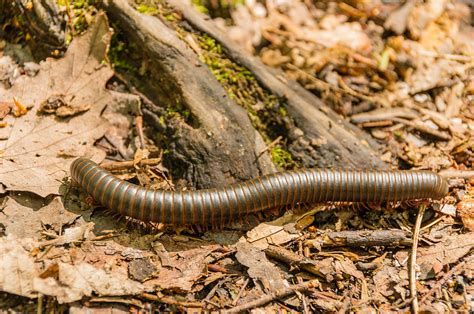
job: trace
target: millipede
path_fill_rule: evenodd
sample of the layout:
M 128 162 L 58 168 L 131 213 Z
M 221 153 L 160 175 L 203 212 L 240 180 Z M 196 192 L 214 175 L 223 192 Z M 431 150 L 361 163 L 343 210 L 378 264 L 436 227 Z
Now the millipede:
M 97 201 L 109 209 L 144 222 L 152 222 L 176 225 L 221 225 L 248 214 L 287 205 L 327 202 L 357 202 L 372 203 L 395 202 L 419 199 L 440 199 L 448 193 L 448 185 L 446 180 L 434 172 L 409 170 L 405 171 L 314 169 L 308 169 L 280 172 L 220 188 L 215 188 L 191 191 L 172 191 L 154 190 L 136 185 L 119 179 L 87 158 L 78 158 L 71 163 L 71 177 Z

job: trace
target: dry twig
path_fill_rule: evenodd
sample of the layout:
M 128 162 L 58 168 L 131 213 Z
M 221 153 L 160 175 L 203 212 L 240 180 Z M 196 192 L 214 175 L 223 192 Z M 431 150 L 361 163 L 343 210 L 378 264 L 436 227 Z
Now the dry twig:
M 413 313 L 417 314 L 419 312 L 419 308 L 417 295 L 416 280 L 416 259 L 419 236 L 422 221 L 425 211 L 426 207 L 425 203 L 419 206 L 419 210 L 414 228 L 413 235 L 413 241 L 410 262 L 409 274 L 410 286 L 410 294 L 413 299 L 412 304 Z
M 319 285 L 319 280 L 312 280 L 305 283 L 293 285 L 287 288 L 282 291 L 275 293 L 276 294 L 265 295 L 258 299 L 239 306 L 237 306 L 231 309 L 223 311 L 225 313 L 236 313 L 243 312 L 250 309 L 258 307 L 263 306 L 268 303 L 275 300 L 287 297 L 296 293 L 295 291 L 302 292 L 315 287 Z
M 110 171 L 116 171 L 130 169 L 134 167 L 134 162 L 132 159 L 131 161 L 113 162 L 106 162 L 101 164 L 100 166 L 104 169 Z M 152 158 L 148 159 L 144 159 L 139 162 L 140 167 L 141 166 L 153 166 L 158 164 L 163 160 L 160 158 Z

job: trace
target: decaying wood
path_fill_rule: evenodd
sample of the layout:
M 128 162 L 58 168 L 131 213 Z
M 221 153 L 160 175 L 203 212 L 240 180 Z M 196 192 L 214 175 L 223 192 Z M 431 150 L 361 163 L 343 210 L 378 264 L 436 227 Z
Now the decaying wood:
M 269 295 L 265 295 L 258 299 L 241 305 L 228 310 L 224 310 L 223 313 L 240 313 L 256 307 L 263 306 L 275 300 L 285 298 L 298 292 L 302 292 L 316 287 L 320 284 L 318 280 L 312 280 L 307 282 L 299 284 L 293 285 L 277 293 Z
M 374 230 L 366 231 L 360 230 L 362 231 L 350 231 L 330 232 L 324 236 L 322 242 L 319 240 L 307 240 L 305 245 L 316 247 L 321 244 L 325 246 L 349 246 L 353 247 L 384 246 L 396 246 L 405 245 L 403 246 L 411 245 L 412 242 L 410 233 L 400 230 Z
M 64 50 L 66 41 L 64 28 L 66 22 L 64 17 L 59 11 L 57 3 L 52 0 L 42 0 L 24 1 L 16 0 L 15 2 L 21 15 L 26 21 L 26 25 L 31 36 L 33 36 L 33 40 L 27 41 L 30 48 L 35 51 L 35 56 L 40 59 L 42 59 L 50 56 L 53 50 L 57 49 Z
M 185 19 L 197 29 L 211 36 L 225 48 L 227 54 L 236 62 L 248 68 L 262 85 L 274 94 L 286 101 L 288 112 L 297 127 L 303 131 L 304 135 L 300 138 L 293 140 L 289 147 L 290 152 L 302 160 L 302 164 L 306 167 L 347 166 L 382 168 L 386 167 L 371 149 L 368 144 L 375 145 L 371 140 L 357 129 L 345 121 L 316 97 L 294 81 L 284 79 L 283 73 L 276 70 L 270 70 L 258 60 L 247 53 L 240 47 L 229 40 L 212 22 L 205 20 L 204 16 L 193 8 L 189 3 L 182 0 L 169 0 L 168 3 L 180 11 Z M 314 140 L 319 141 L 318 145 L 306 145 Z
M 145 118 L 160 130 L 158 114 L 164 110 L 157 105 L 178 103 L 191 111 L 191 121 L 180 121 L 173 125 L 166 125 L 174 129 L 172 137 L 170 160 L 174 168 L 179 169 L 179 176 L 183 177 L 196 188 L 214 187 L 229 183 L 235 179 L 241 180 L 274 171 L 262 138 L 250 123 L 245 110 L 232 101 L 220 84 L 198 57 L 178 36 L 157 18 L 136 12 L 126 1 L 104 1 L 104 7 L 113 21 L 117 22 L 124 33 L 142 48 L 146 57 L 150 62 L 151 78 L 145 82 L 140 82 L 149 98 L 154 100 L 154 105 L 144 104 Z M 303 134 L 288 140 L 288 150 L 307 167 L 340 166 L 383 167 L 384 165 L 365 141 L 360 140 L 352 127 L 324 105 L 319 100 L 296 83 L 279 78 L 259 62 L 240 50 L 219 34 L 198 15 L 180 5 L 186 19 L 199 30 L 208 34 L 222 44 L 231 59 L 251 70 L 263 87 L 284 101 L 290 117 Z
M 297 254 L 282 247 L 276 246 L 271 244 L 265 251 L 266 255 L 287 265 L 294 268 L 299 268 L 317 276 L 324 277 L 324 275 L 320 272 L 319 267 L 316 262 L 310 259 L 303 256 Z
M 261 136 L 253 128 L 245 110 L 229 99 L 226 92 L 206 66 L 200 61 L 195 53 L 171 30 L 157 18 L 139 13 L 124 0 L 104 1 L 104 7 L 113 21 L 119 24 L 124 33 L 143 49 L 145 56 L 149 59 L 151 76 L 147 81 L 139 83 L 145 87 L 147 96 L 157 104 L 180 104 L 189 110 L 192 116 L 192 122 L 176 121 L 174 127 L 173 139 L 171 143 L 171 160 L 174 169 L 181 168 L 181 175 L 196 188 L 203 188 L 219 186 L 233 182 L 234 179 L 243 180 L 273 171 L 273 166 L 268 153 L 258 156 L 265 146 Z M 144 115 L 158 127 L 159 123 L 153 116 L 161 110 L 156 106 L 145 106 Z

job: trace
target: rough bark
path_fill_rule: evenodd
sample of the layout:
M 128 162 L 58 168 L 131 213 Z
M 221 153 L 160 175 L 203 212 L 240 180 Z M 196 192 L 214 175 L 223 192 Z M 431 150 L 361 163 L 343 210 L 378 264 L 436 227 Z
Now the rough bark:
M 175 121 L 169 126 L 175 131 L 170 142 L 172 150 L 170 159 L 175 169 L 180 169 L 178 176 L 183 177 L 196 188 L 213 187 L 275 171 L 268 155 L 258 156 L 265 146 L 260 135 L 252 126 L 245 110 L 232 101 L 208 68 L 201 62 L 195 52 L 158 18 L 138 13 L 124 0 L 103 2 L 110 18 L 142 49 L 144 54 L 150 61 L 150 78 L 141 84 L 145 87 L 147 96 L 154 101 L 144 108 L 145 117 L 160 130 L 159 116 L 163 109 L 161 104 L 179 104 L 191 111 L 191 118 Z M 249 69 L 255 76 L 263 87 L 281 99 L 285 104 L 294 129 L 299 129 L 303 132 L 291 132 L 286 139 L 287 148 L 302 166 L 311 167 L 338 166 L 384 168 L 383 164 L 369 145 L 370 140 L 326 106 L 316 97 L 294 82 L 283 79 L 281 73 L 271 70 L 233 44 L 210 23 L 191 7 L 180 0 L 172 0 L 170 4 L 183 13 L 184 23 L 188 22 L 199 32 L 208 34 L 222 45 L 231 59 Z
M 146 95 L 156 104 L 169 104 L 187 108 L 191 114 L 190 119 L 176 119 L 171 127 L 174 131 L 170 143 L 172 168 L 178 168 L 182 171 L 179 175 L 183 177 L 196 188 L 217 187 L 238 180 L 243 180 L 274 171 L 273 165 L 268 154 L 258 155 L 265 147 L 262 138 L 252 126 L 245 110 L 229 99 L 226 92 L 205 65 L 200 61 L 195 53 L 171 30 L 157 18 L 139 13 L 124 0 L 104 1 L 104 7 L 112 21 L 118 23 L 121 29 L 141 48 L 151 63 L 150 69 L 151 75 L 146 83 L 151 94 Z M 156 114 L 164 110 L 150 103 L 144 110 L 145 116 L 150 121 L 156 120 Z M 159 120 L 154 124 L 159 126 Z
M 387 167 L 372 150 L 376 145 L 369 137 L 338 115 L 328 107 L 318 98 L 293 81 L 284 79 L 284 74 L 280 71 L 269 69 L 258 60 L 247 53 L 241 48 L 232 42 L 211 22 L 184 0 L 168 0 L 169 4 L 180 11 L 185 19 L 195 28 L 212 37 L 224 47 L 228 55 L 235 61 L 249 69 L 264 87 L 281 98 L 286 99 L 287 109 L 296 126 L 302 130 L 305 135 L 293 140 L 288 149 L 300 158 L 305 167 L 345 166 L 379 168 Z M 318 145 L 311 145 L 313 139 L 317 140 Z

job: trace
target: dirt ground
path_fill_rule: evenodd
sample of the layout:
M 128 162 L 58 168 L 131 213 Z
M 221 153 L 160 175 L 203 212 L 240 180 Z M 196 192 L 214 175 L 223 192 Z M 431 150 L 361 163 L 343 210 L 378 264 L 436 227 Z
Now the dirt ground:
M 340 312 L 407 312 L 474 312 L 474 6 L 469 0 L 383 1 L 379 0 L 315 1 L 288 0 L 194 1 L 192 6 L 185 1 L 0 1 L 0 262 L 0 310 L 8 312 L 163 312 Z M 385 204 L 306 204 L 269 210 L 218 226 L 172 226 L 159 223 L 145 223 L 104 208 L 71 179 L 69 167 L 74 158 L 87 156 L 123 180 L 151 188 L 178 191 L 217 187 L 278 171 L 317 167 L 429 170 L 440 174 L 449 183 L 449 194 L 442 199 Z M 327 121 L 327 127 L 313 121 Z

